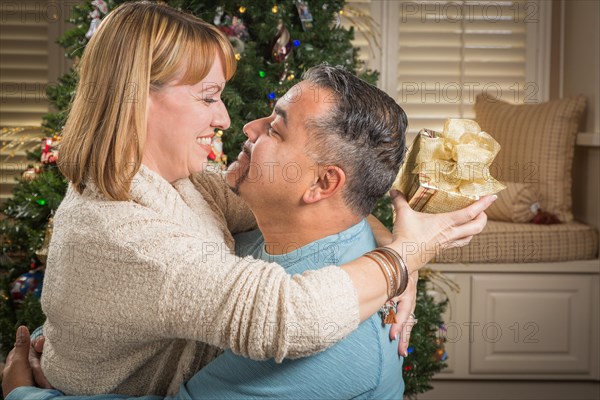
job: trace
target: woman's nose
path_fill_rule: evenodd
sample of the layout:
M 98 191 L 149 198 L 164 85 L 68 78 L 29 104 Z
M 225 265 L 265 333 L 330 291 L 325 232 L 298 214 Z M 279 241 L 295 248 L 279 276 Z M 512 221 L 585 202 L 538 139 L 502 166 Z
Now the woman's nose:
M 224 130 L 230 127 L 230 118 L 227 110 L 223 102 L 220 102 L 218 109 L 214 111 L 213 118 L 213 126 Z

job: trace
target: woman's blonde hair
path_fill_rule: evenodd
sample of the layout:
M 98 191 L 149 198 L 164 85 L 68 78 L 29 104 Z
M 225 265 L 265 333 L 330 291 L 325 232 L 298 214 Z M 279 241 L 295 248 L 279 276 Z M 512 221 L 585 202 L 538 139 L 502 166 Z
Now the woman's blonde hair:
M 113 200 L 128 200 L 131 181 L 141 164 L 146 134 L 146 115 L 147 99 L 150 91 L 158 90 L 166 83 L 174 79 L 179 70 L 185 72 L 180 84 L 194 84 L 205 78 L 212 66 L 216 56 L 222 57 L 225 78 L 229 80 L 235 72 L 236 64 L 233 48 L 227 38 L 215 27 L 198 18 L 174 9 L 164 4 L 147 2 L 131 2 L 123 4 L 107 15 L 87 45 L 79 65 L 80 81 L 64 129 L 60 147 L 59 168 L 79 192 L 83 191 L 87 179 L 93 181 L 104 195 Z

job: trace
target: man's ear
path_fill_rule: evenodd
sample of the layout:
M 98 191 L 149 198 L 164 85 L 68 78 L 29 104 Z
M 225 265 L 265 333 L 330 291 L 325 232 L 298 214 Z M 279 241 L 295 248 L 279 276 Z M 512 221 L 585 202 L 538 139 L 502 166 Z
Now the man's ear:
M 303 201 L 308 204 L 317 202 L 330 197 L 341 191 L 346 181 L 345 173 L 339 166 L 327 166 L 325 167 L 319 168 L 319 172 L 316 181 L 312 184 L 310 188 L 306 190 L 303 196 Z

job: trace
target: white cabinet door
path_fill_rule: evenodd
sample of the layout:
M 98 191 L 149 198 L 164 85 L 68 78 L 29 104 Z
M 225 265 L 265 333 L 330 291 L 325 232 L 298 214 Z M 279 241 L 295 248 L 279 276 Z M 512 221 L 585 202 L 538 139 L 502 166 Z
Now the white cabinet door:
M 538 274 L 472 274 L 471 292 L 470 374 L 560 374 L 570 375 L 577 374 L 588 375 L 593 369 L 594 358 L 590 350 L 598 347 L 592 342 L 594 335 L 594 321 L 598 320 L 593 314 L 594 295 L 593 290 L 594 275 Z

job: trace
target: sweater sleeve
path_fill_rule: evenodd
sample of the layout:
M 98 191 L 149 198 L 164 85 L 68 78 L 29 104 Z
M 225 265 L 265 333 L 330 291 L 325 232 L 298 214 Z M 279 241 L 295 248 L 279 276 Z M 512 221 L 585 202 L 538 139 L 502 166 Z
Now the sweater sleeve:
M 224 176 L 216 173 L 203 172 L 191 176 L 190 179 L 196 188 L 202 193 L 205 198 L 210 197 L 222 213 L 226 221 L 228 230 L 233 234 L 249 231 L 257 228 L 257 224 L 254 215 L 245 201 L 233 192 L 225 181 Z
M 345 271 L 335 266 L 291 276 L 279 265 L 251 258 L 240 258 L 230 253 L 223 243 L 210 243 L 190 234 L 186 235 L 174 228 L 170 231 L 163 226 L 145 241 L 134 240 L 136 247 L 132 249 L 145 271 L 153 271 L 152 281 L 159 280 L 156 293 L 146 298 L 150 303 L 130 315 L 130 322 L 136 321 L 144 329 L 155 329 L 166 338 L 180 338 L 201 341 L 223 348 L 231 348 L 233 352 L 254 359 L 274 358 L 279 362 L 285 358 L 294 358 L 310 355 L 323 350 L 342 339 L 359 325 L 358 300 L 352 281 Z

